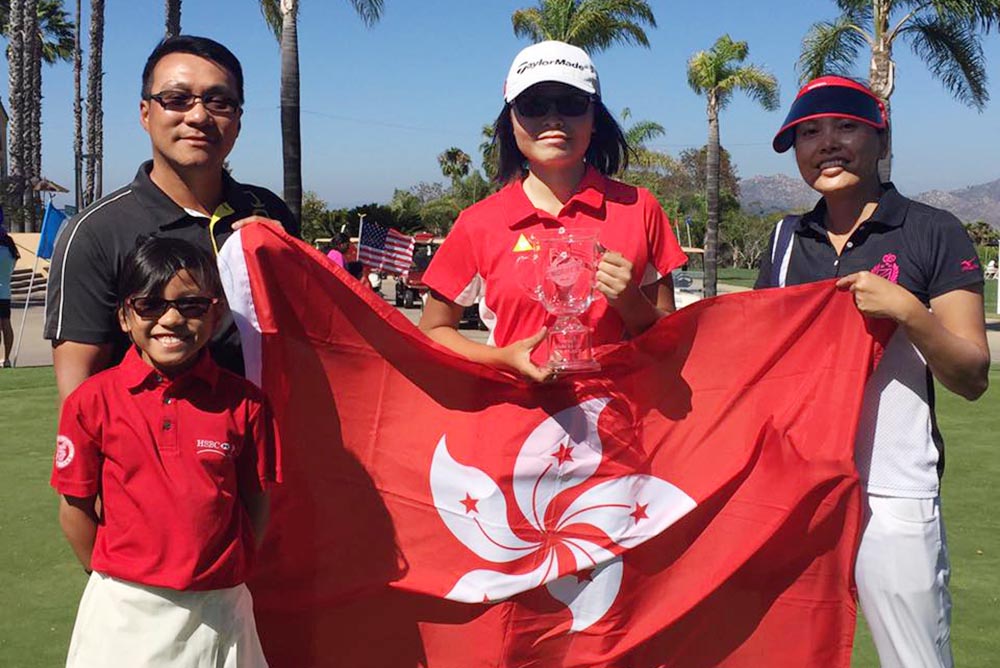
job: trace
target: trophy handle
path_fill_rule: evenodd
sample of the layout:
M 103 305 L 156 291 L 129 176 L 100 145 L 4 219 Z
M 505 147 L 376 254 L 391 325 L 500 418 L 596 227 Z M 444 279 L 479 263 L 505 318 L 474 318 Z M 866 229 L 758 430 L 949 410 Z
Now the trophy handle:
M 539 276 L 539 255 L 536 249 L 530 253 L 521 254 L 515 261 L 515 276 L 519 285 L 534 301 L 541 301 L 543 297 L 543 292 Z

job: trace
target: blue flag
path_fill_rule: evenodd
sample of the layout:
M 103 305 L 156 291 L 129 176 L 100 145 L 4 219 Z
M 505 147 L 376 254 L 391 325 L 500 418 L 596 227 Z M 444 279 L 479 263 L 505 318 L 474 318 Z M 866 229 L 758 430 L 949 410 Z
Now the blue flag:
M 36 254 L 39 258 L 46 259 L 50 259 L 53 254 L 55 241 L 58 233 L 67 217 L 62 211 L 54 206 L 51 200 L 46 205 L 38 248 Z

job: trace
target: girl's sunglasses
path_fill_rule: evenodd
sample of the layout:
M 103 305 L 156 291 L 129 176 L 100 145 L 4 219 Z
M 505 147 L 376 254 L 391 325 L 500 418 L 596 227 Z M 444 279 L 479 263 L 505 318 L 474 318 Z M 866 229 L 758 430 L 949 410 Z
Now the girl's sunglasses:
M 536 118 L 545 116 L 554 105 L 558 114 L 565 117 L 579 117 L 586 113 L 592 101 L 592 96 L 584 93 L 571 93 L 559 96 L 548 96 L 533 94 L 522 94 L 515 99 L 513 104 L 520 115 L 527 118 Z
M 185 297 L 174 300 L 169 300 L 158 297 L 132 297 L 126 302 L 140 318 L 147 320 L 159 319 L 170 307 L 175 308 L 184 318 L 197 318 L 203 316 L 215 304 L 219 302 L 218 298 L 200 297 Z

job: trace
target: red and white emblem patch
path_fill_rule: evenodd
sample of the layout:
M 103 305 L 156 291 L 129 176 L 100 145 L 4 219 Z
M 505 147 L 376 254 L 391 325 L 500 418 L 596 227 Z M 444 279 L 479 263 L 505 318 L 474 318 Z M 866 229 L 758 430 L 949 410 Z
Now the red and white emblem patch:
M 58 435 L 57 440 L 57 445 L 55 459 L 55 464 L 58 469 L 64 469 L 72 462 L 75 454 L 75 448 L 73 442 L 67 437 L 63 435 Z

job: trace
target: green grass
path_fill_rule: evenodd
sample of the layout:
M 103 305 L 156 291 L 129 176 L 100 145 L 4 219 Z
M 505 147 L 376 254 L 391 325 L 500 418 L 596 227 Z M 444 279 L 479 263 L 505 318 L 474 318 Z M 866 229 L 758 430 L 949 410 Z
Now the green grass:
M 0 666 L 12 668 L 50 667 L 63 664 L 77 604 L 86 578 L 61 535 L 56 518 L 56 495 L 48 486 L 55 433 L 56 388 L 51 368 L 0 370 L 0 473 L 0 505 L 4 510 L 0 517 Z M 956 664 L 968 668 L 994 666 L 1000 653 L 1000 635 L 994 622 L 1000 615 L 1000 515 L 996 511 L 995 481 L 1000 480 L 1000 413 L 995 402 L 1000 380 L 1000 367 L 994 366 L 991 373 L 992 391 L 972 405 L 943 390 L 939 393 L 939 422 L 949 446 L 944 489 L 944 504 L 953 569 L 952 588 L 954 607 L 953 641 Z M 854 668 L 874 668 L 877 663 L 866 628 L 859 624 Z
M 984 305 L 985 311 L 988 316 L 999 317 L 997 314 L 997 299 L 998 281 L 994 280 L 988 280 L 985 285 L 984 296 Z
M 718 282 L 734 285 L 752 288 L 756 280 L 758 273 L 756 269 L 731 268 L 723 268 L 719 267 L 717 274 Z

